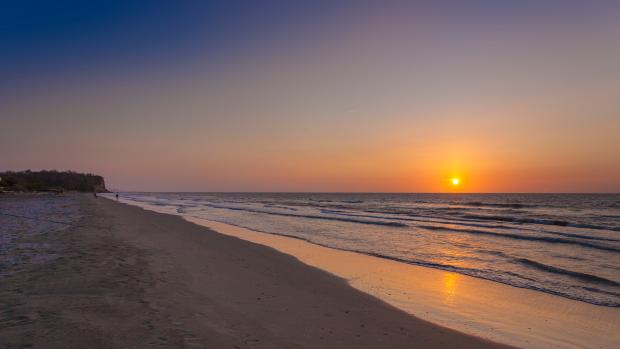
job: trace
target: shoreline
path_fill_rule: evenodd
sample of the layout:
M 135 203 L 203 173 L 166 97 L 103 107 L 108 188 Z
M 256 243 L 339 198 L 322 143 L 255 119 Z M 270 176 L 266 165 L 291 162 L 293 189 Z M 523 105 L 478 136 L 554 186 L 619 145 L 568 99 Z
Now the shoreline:
M 52 258 L 37 263 L 23 262 L 8 267 L 14 272 L 4 276 L 0 285 L 0 295 L 3 311 L 0 315 L 0 347 L 23 347 L 48 348 L 81 347 L 115 348 L 119 347 L 258 348 L 288 347 L 303 348 L 375 348 L 379 347 L 440 348 L 508 348 L 503 345 L 465 334 L 413 317 L 392 306 L 353 288 L 342 279 L 270 248 L 225 235 L 189 222 L 177 216 L 162 214 L 85 195 L 68 195 L 48 198 L 17 198 L 1 202 L 3 210 L 31 212 L 33 205 L 39 207 L 38 215 L 43 218 L 65 217 L 67 210 L 76 210 L 68 226 L 54 230 L 45 229 L 25 242 L 19 232 L 30 227 L 18 218 L 2 218 L 15 226 L 16 243 L 21 247 L 12 252 L 47 253 Z
M 620 309 L 599 306 L 529 289 L 515 287 L 493 281 L 427 267 L 414 265 L 359 253 L 334 249 L 291 237 L 266 233 L 167 211 L 158 207 L 126 201 L 130 205 L 182 217 L 191 222 L 211 228 L 217 232 L 270 247 L 295 257 L 305 264 L 324 270 L 345 280 L 352 286 L 416 317 L 444 326 L 494 341 L 527 348 L 613 348 L 620 344 Z M 348 266 L 343 266 L 342 260 L 348 260 Z

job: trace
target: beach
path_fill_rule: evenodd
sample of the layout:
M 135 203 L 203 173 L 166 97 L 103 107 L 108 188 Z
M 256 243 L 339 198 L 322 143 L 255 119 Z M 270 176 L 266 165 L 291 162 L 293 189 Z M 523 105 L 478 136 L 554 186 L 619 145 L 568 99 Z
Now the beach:
M 14 236 L 4 245 L 14 247 L 8 252 L 3 250 L 2 261 L 0 347 L 68 348 L 73 347 L 115 348 L 120 347 L 191 347 L 244 348 L 248 347 L 403 348 L 501 348 L 505 346 L 424 321 L 353 288 L 342 279 L 302 263 L 297 259 L 270 248 L 218 233 L 174 216 L 151 212 L 88 195 L 11 195 L 1 199 L 2 216 L 3 236 Z M 24 235 L 32 226 L 46 227 L 37 234 Z
M 443 226 L 459 230 L 458 224 L 475 224 L 482 227 L 482 222 L 462 221 L 460 217 L 475 214 L 479 216 L 489 210 L 496 215 L 503 211 L 512 212 L 514 206 L 532 206 L 535 210 L 524 214 L 529 221 L 538 215 L 536 211 L 550 212 L 540 201 L 549 201 L 547 196 L 464 195 L 457 198 L 449 195 L 399 194 L 396 201 L 383 194 L 325 194 L 241 193 L 233 194 L 193 193 L 128 193 L 120 196 L 119 201 L 151 211 L 174 215 L 225 234 L 270 247 L 297 258 L 304 263 L 340 277 L 352 286 L 416 317 L 489 340 L 524 348 L 578 349 L 583 348 L 617 348 L 620 342 L 620 307 L 596 305 L 546 292 L 539 288 L 520 287 L 455 272 L 441 266 L 429 267 L 391 258 L 384 253 L 361 252 L 347 249 L 346 245 L 371 246 L 376 251 L 385 251 L 387 245 L 396 252 L 400 247 L 410 247 L 413 254 L 455 256 L 454 263 L 471 263 L 477 260 L 475 252 L 485 252 L 484 244 L 498 251 L 505 238 L 499 236 L 474 240 L 465 235 L 438 237 L 413 225 L 410 218 L 423 219 L 428 206 L 432 207 L 432 215 L 425 219 L 438 221 L 437 212 L 450 212 L 442 216 Z M 514 223 L 508 233 L 510 245 L 505 246 L 502 258 L 531 248 L 534 258 L 550 258 L 553 264 L 569 257 L 581 260 L 573 266 L 582 270 L 602 265 L 597 272 L 613 271 L 617 255 L 611 254 L 587 260 L 582 258 L 598 251 L 590 246 L 576 249 L 577 240 L 567 240 L 564 245 L 542 240 L 533 245 L 527 240 L 513 239 L 514 232 L 528 236 L 528 229 L 534 229 L 531 224 Z M 571 288 L 596 290 L 604 280 L 561 270 L 564 284 Z M 400 215 L 385 215 L 383 220 L 370 220 L 368 215 L 362 218 L 363 210 L 379 205 L 384 212 L 395 205 Z M 580 235 L 584 240 L 606 236 L 612 241 L 614 232 L 583 230 Z M 546 234 L 565 234 L 572 228 L 564 226 L 547 227 L 535 237 L 545 239 Z M 576 210 L 568 213 L 563 205 L 553 209 L 557 217 L 570 218 Z M 539 281 L 552 282 L 558 279 L 553 269 L 546 275 L 540 275 Z M 492 222 L 484 230 L 496 234 L 507 229 Z M 534 280 L 536 269 L 523 269 L 523 277 Z M 317 215 L 323 212 L 331 213 L 330 206 L 340 208 L 340 215 Z M 572 205 L 579 196 L 560 196 Z M 440 244 L 438 250 L 425 241 L 433 240 Z M 505 261 L 498 259 L 491 270 L 501 266 Z M 595 220 L 590 218 L 592 223 L 601 224 L 605 219 Z M 392 227 L 404 221 L 408 226 Z M 597 197 L 599 206 L 606 197 Z M 558 245 L 569 246 L 557 252 Z M 458 247 L 469 246 L 469 252 Z M 557 222 L 543 219 L 538 222 Z M 371 227 L 364 235 L 365 226 Z

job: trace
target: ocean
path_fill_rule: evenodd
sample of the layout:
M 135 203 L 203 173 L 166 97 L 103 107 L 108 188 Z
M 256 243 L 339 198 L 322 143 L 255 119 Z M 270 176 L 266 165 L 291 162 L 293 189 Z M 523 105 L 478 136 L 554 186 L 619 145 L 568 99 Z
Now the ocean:
M 424 194 L 250 193 L 120 193 L 122 198 L 144 207 L 155 206 L 160 210 L 180 215 L 212 220 L 261 232 L 298 238 L 322 246 L 361 253 L 411 264 L 441 269 L 552 294 L 597 305 L 612 307 L 620 307 L 620 195 L 614 194 Z

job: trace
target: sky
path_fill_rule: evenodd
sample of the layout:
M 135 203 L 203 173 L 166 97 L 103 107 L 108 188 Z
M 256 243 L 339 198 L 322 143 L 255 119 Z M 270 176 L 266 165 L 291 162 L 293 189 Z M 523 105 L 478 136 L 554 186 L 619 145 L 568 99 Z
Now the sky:
M 0 170 L 70 169 L 104 175 L 108 188 L 130 191 L 453 192 L 620 192 L 620 1 L 535 0 L 341 1 L 236 1 L 0 1 Z M 458 186 L 451 185 L 451 178 L 461 178 Z

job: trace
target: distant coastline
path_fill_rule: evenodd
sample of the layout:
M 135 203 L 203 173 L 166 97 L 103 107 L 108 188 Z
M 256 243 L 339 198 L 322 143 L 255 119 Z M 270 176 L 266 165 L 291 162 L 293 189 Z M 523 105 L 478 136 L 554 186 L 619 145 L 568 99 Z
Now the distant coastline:
M 12 171 L 0 172 L 0 192 L 63 192 L 67 191 L 88 192 L 109 192 L 105 186 L 105 181 L 102 176 L 89 173 L 80 173 L 72 171 L 66 171 L 48 170 L 36 171 L 26 170 L 24 171 Z

